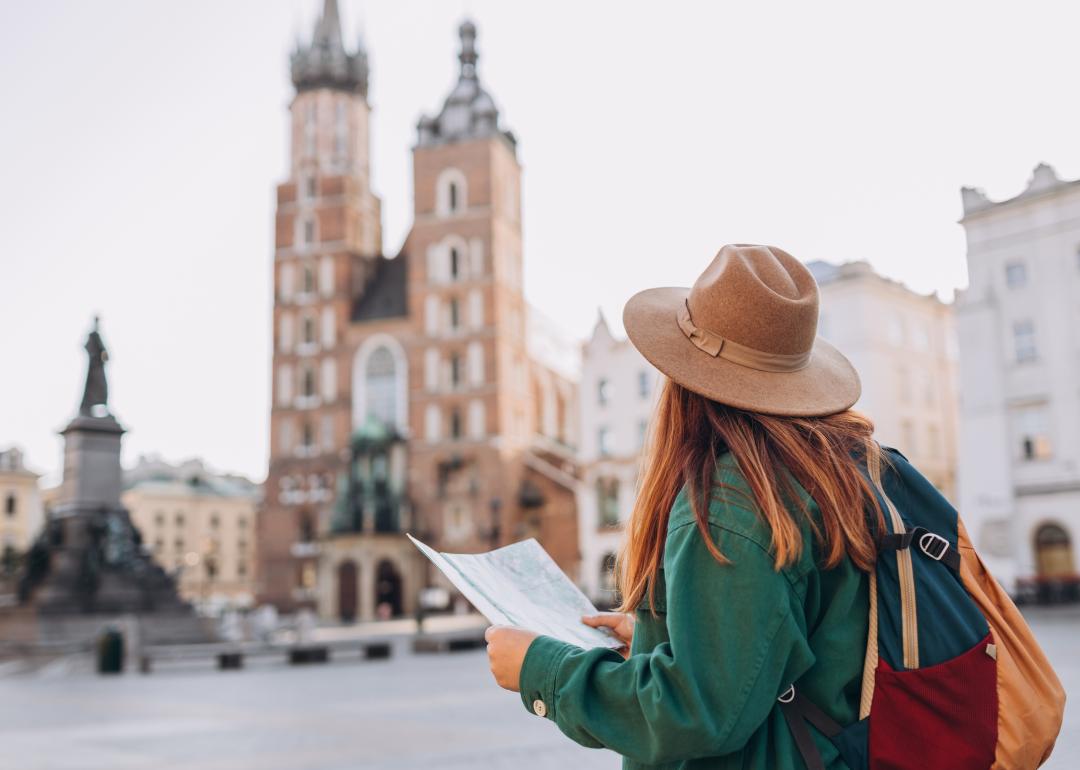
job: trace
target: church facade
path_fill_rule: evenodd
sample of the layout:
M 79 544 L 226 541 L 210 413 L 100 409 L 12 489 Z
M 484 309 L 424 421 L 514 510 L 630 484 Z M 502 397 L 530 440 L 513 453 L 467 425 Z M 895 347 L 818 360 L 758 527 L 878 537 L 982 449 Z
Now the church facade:
M 414 224 L 397 256 L 383 256 L 379 200 L 370 185 L 368 61 L 362 45 L 350 53 L 343 43 L 336 1 L 326 0 L 311 42 L 292 54 L 293 99 L 290 177 L 277 187 L 270 464 L 259 522 L 258 597 L 287 611 L 309 605 L 323 616 L 347 621 L 411 613 L 421 588 L 445 584 L 404 536 L 407 531 L 443 550 L 478 551 L 534 535 L 573 577 L 578 561 L 575 498 L 576 389 L 572 374 L 538 359 L 531 341 L 532 322 L 522 289 L 521 172 L 515 136 L 502 126 L 498 109 L 477 76 L 476 26 L 467 21 L 460 26 L 459 80 L 436 115 L 420 118 L 413 154 Z

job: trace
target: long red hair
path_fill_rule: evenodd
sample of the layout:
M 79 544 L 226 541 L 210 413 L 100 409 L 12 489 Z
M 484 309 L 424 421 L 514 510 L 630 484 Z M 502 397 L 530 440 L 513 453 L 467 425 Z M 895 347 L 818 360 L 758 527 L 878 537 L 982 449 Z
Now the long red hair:
M 755 507 L 772 532 L 772 551 L 777 569 L 795 563 L 804 548 L 798 518 L 805 518 L 821 548 L 824 568 L 834 567 L 847 555 L 862 571 L 872 569 L 876 556 L 875 532 L 885 531 L 882 513 L 868 481 L 859 470 L 859 460 L 881 461 L 880 448 L 872 438 L 873 424 L 867 417 L 850 410 L 823 417 L 788 417 L 759 414 L 722 405 L 666 379 L 655 413 L 643 455 L 641 481 L 617 569 L 622 611 L 634 611 L 646 593 L 652 594 L 662 561 L 670 510 L 680 490 L 686 485 L 699 530 L 708 549 L 719 562 L 726 561 L 708 530 L 709 502 L 717 485 L 715 471 L 718 454 L 730 450 L 754 498 L 746 502 Z M 800 503 L 791 478 L 808 492 L 821 512 L 816 521 Z

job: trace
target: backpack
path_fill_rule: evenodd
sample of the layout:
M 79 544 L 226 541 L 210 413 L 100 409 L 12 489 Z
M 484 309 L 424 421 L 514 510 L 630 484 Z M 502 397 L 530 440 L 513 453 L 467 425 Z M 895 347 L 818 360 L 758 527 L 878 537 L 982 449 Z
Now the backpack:
M 1065 696 L 1061 684 L 1019 611 L 979 558 L 955 509 L 897 450 L 883 447 L 884 477 L 873 453 L 866 472 L 885 515 L 888 531 L 881 536 L 877 563 L 869 575 L 869 625 L 858 721 L 844 728 L 801 694 L 795 682 L 779 696 L 780 707 L 808 770 L 824 770 L 824 762 L 808 728 L 811 724 L 832 741 L 850 770 L 1033 770 L 1048 759 L 1061 726 Z

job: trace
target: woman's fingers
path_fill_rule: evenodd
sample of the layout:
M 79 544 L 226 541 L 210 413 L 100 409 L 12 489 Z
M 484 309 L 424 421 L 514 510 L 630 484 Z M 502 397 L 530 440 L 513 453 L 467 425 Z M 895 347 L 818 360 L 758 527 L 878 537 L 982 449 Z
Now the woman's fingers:
M 600 627 L 605 627 L 614 628 L 625 622 L 625 616 L 620 613 L 600 613 L 593 615 L 583 615 L 582 620 L 585 624 L 595 628 Z

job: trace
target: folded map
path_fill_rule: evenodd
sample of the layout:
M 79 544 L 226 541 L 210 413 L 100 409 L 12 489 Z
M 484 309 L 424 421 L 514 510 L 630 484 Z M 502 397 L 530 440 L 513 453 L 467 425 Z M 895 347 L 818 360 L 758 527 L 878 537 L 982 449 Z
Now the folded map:
M 585 648 L 600 647 L 617 648 L 622 645 L 613 635 L 602 629 L 594 629 L 581 622 L 581 615 L 598 613 L 596 607 L 559 568 L 547 552 L 532 538 L 485 553 L 475 554 L 455 554 L 438 552 L 409 535 L 410 540 L 434 563 L 457 589 L 493 624 L 508 625 L 530 630 Z

